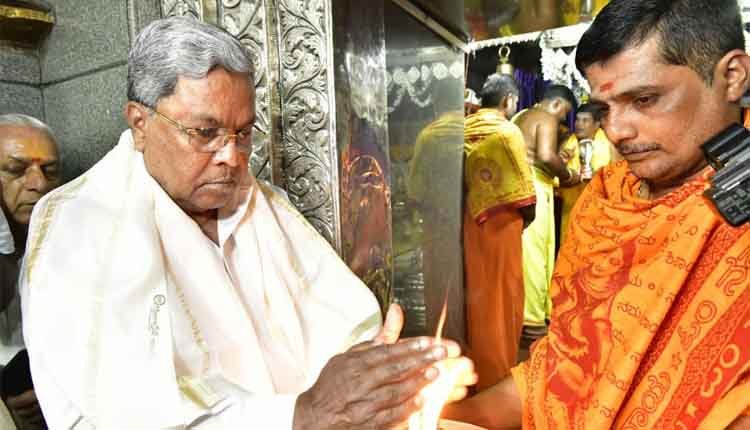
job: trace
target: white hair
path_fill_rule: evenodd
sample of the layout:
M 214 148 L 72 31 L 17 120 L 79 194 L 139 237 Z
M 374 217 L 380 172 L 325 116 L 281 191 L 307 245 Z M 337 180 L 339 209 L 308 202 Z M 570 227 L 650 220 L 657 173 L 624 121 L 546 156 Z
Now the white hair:
M 154 21 L 142 30 L 136 38 L 128 56 L 128 99 L 153 108 L 163 98 L 173 94 L 179 77 L 195 79 L 204 78 L 214 67 L 221 67 L 231 72 L 248 74 L 249 86 L 253 81 L 253 68 L 248 51 L 237 39 L 222 29 L 190 17 L 172 17 Z
M 41 131 L 49 137 L 51 141 L 59 146 L 58 142 L 51 128 L 45 123 L 38 119 L 28 115 L 16 113 L 6 114 L 0 115 L 0 126 L 6 126 L 29 127 Z

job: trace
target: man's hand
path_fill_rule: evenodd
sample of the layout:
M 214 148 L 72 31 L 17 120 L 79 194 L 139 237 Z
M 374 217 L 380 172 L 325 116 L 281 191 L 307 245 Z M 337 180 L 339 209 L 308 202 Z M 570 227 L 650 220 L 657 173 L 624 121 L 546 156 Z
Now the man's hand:
M 19 430 L 39 430 L 47 428 L 45 422 L 39 403 L 36 396 L 34 390 L 29 390 L 17 396 L 8 397 L 6 404 L 16 422 Z
M 447 401 L 452 402 L 459 401 L 466 397 L 468 392 L 467 387 L 477 384 L 477 375 L 474 368 L 473 362 L 465 357 L 460 357 L 460 348 L 453 342 L 448 342 L 446 346 L 449 357 L 459 357 L 457 358 L 450 358 L 438 364 L 438 367 L 457 375 L 456 385 L 448 397 Z M 397 342 L 404 324 L 404 314 L 401 307 L 397 304 L 391 304 L 388 311 L 385 322 L 381 331 L 374 340 L 374 345 L 385 344 L 393 344 Z M 534 209 L 533 204 L 531 208 L 533 215 Z
M 512 377 L 508 376 L 497 384 L 462 402 L 447 405 L 443 412 L 443 417 L 454 420 L 469 423 L 486 428 L 495 429 L 517 429 L 522 427 L 522 404 L 519 392 Z
M 356 346 L 350 350 L 331 359 L 324 368 L 315 384 L 298 398 L 295 410 L 294 429 L 385 429 L 396 428 L 407 422 L 409 417 L 423 406 L 420 391 L 440 374 L 435 364 L 444 360 L 454 366 L 462 366 L 465 370 L 458 382 L 459 386 L 452 395 L 452 401 L 465 396 L 465 385 L 474 384 L 476 379 L 471 362 L 465 358 L 460 358 L 460 349 L 455 342 L 448 341 L 438 344 L 435 339 L 425 337 L 398 341 L 398 336 L 403 325 L 403 313 L 399 306 L 391 306 L 383 330 L 373 341 Z
M 564 149 L 559 152 L 559 156 L 566 165 L 574 156 L 574 154 L 572 150 L 568 149 Z
M 399 340 L 400 334 L 404 324 L 404 316 L 402 308 L 397 304 L 391 304 L 389 307 L 384 324 L 380 332 L 373 341 L 375 345 L 386 344 L 394 344 Z
M 571 169 L 567 169 L 567 176 L 563 178 L 564 177 L 559 177 L 560 182 L 560 186 L 565 187 L 571 187 L 576 185 L 581 182 L 581 175 L 577 172 Z

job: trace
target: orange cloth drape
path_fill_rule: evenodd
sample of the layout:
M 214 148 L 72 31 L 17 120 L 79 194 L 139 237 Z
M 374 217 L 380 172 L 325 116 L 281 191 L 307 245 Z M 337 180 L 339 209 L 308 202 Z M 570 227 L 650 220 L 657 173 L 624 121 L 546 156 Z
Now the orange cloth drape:
M 524 428 L 544 429 L 723 429 L 750 405 L 750 227 L 732 228 L 721 220 L 703 196 L 709 171 L 659 200 L 643 200 L 636 197 L 641 182 L 628 171 L 626 162 L 619 162 L 599 171 L 582 195 L 572 213 L 568 240 L 562 246 L 551 288 L 553 311 L 549 335 L 536 344 L 530 360 L 512 370 L 522 398 Z
M 510 373 L 510 369 L 516 364 L 519 341 L 523 324 L 524 294 L 521 240 L 524 220 L 516 209 L 502 209 L 495 212 L 482 224 L 478 224 L 467 208 L 464 218 L 464 251 L 466 291 L 467 331 L 469 347 L 468 353 L 474 362 L 479 379 L 477 386 L 480 390 L 493 385 Z

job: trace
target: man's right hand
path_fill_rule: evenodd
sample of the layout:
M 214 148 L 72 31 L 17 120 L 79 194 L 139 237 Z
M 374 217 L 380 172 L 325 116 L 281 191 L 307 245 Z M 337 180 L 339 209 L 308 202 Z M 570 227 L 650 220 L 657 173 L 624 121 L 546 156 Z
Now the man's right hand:
M 420 390 L 437 377 L 438 371 L 431 365 L 448 357 L 445 345 L 436 345 L 430 338 L 417 338 L 401 341 L 392 345 L 378 345 L 366 347 L 358 347 L 334 357 L 327 363 L 313 387 L 298 398 L 295 413 L 294 429 L 385 429 L 395 427 L 407 421 L 409 416 L 421 408 Z
M 434 365 L 441 360 L 450 359 L 454 364 L 467 358 L 459 358 L 460 348 L 455 342 L 444 340 L 439 344 L 432 338 L 424 337 L 397 341 L 403 322 L 403 312 L 396 306 L 390 309 L 382 332 L 372 341 L 354 347 L 350 350 L 331 359 L 324 368 L 313 387 L 298 397 L 294 419 L 294 429 L 386 429 L 399 427 L 406 423 L 411 415 L 421 408 L 420 390 L 438 377 L 439 372 Z M 465 386 L 477 382 L 470 362 L 464 364 L 468 370 L 458 382 L 454 395 L 460 398 L 465 391 Z

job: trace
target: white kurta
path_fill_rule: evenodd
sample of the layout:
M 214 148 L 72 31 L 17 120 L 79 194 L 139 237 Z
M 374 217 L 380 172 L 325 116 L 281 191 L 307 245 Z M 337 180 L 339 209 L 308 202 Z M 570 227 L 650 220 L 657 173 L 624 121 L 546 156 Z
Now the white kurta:
M 55 429 L 88 429 L 241 428 L 290 429 L 297 395 L 310 387 L 328 359 L 358 342 L 373 337 L 381 325 L 377 301 L 306 221 L 280 195 L 249 177 L 239 189 L 232 205 L 219 211 L 219 247 L 167 196 L 145 169 L 141 154 L 133 148 L 130 132 L 126 130 L 116 148 L 86 174 L 45 197 L 34 209 L 22 281 L 24 330 L 36 391 L 49 425 Z

